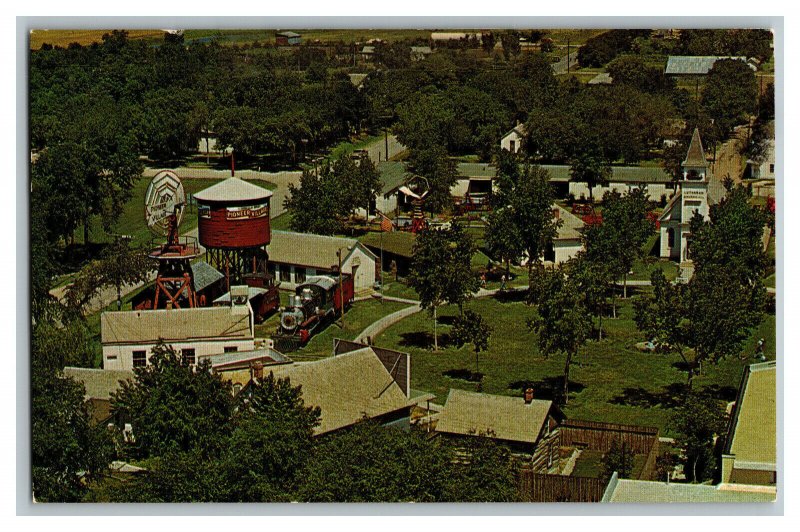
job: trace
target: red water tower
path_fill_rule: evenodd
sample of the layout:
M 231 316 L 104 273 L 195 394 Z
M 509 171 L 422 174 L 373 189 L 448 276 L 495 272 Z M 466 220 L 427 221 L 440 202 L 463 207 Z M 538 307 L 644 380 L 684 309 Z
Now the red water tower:
M 267 268 L 268 257 L 266 247 L 271 241 L 270 220 L 270 199 L 273 192 L 235 177 L 231 177 L 194 195 L 198 208 L 198 222 L 199 242 L 206 250 L 206 261 L 226 276 L 229 285 L 246 283 L 251 286 L 259 286 L 264 287 L 272 284 Z

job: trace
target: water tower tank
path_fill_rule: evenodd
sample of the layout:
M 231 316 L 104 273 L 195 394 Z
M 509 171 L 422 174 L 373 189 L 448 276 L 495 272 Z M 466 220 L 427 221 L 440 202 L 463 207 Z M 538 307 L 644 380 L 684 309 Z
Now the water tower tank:
M 227 249 L 231 250 L 261 247 L 269 244 L 271 239 L 270 224 L 270 200 L 272 192 L 235 177 L 231 177 L 194 195 L 198 205 L 198 230 L 200 244 L 207 248 Z

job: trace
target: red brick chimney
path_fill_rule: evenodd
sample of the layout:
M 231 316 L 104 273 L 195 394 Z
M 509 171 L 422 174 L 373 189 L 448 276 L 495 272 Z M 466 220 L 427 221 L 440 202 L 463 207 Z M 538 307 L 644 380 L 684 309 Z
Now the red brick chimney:
M 263 379 L 263 364 L 261 361 L 257 361 L 251 364 L 251 379 L 259 381 Z
M 528 387 L 525 391 L 524 394 L 524 398 L 525 404 L 531 404 L 534 398 L 534 392 L 533 388 Z

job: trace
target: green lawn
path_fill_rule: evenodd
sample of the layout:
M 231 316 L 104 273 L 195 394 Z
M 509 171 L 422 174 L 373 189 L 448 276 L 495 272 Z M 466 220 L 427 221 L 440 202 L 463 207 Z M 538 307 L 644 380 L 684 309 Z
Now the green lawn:
M 149 244 L 155 237 L 148 228 L 144 219 L 144 197 L 148 186 L 150 182 L 150 178 L 140 178 L 134 186 L 131 198 L 124 205 L 118 221 L 112 228 L 112 234 L 132 235 L 134 245 L 142 245 Z M 186 178 L 181 180 L 187 194 L 194 194 L 221 181 L 221 179 L 206 179 Z M 111 236 L 103 229 L 100 217 L 92 217 L 90 229 L 90 240 L 96 243 L 111 242 Z M 197 213 L 195 207 L 191 207 L 185 211 L 180 227 L 180 233 L 183 234 L 197 227 Z M 274 184 L 263 181 L 253 180 L 252 183 L 272 191 L 276 186 Z M 83 229 L 81 225 L 76 232 L 76 243 L 83 243 Z
M 646 338 L 635 329 L 631 299 L 620 302 L 618 319 L 604 319 L 604 330 L 608 336 L 602 342 L 590 341 L 573 360 L 571 375 L 571 392 L 569 404 L 563 408 L 569 417 L 589 420 L 655 426 L 668 433 L 669 408 L 665 406 L 686 381 L 686 374 L 678 368 L 679 356 L 641 353 L 633 346 Z M 547 397 L 561 382 L 564 356 L 545 357 L 538 351 L 536 335 L 527 330 L 525 321 L 534 311 L 521 302 L 502 302 L 492 297 L 470 301 L 467 307 L 480 313 L 494 329 L 487 352 L 481 353 L 479 371 L 484 373 L 482 388 L 487 394 L 516 395 L 530 383 L 539 397 Z M 445 375 L 450 370 L 475 371 L 475 355 L 469 348 L 456 349 L 447 343 L 448 322 L 458 312 L 455 307 L 440 309 L 440 352 L 432 352 L 432 322 L 429 313 L 414 314 L 388 329 L 376 338 L 377 345 L 409 352 L 412 356 L 412 387 L 436 394 L 438 402 L 443 403 L 450 388 L 475 389 L 475 383 Z M 709 387 L 724 401 L 733 400 L 743 367 L 755 360 L 740 361 L 738 357 L 732 357 L 716 365 L 704 367 L 704 374 L 694 379 L 698 389 Z M 766 350 L 770 359 L 775 357 L 775 317 L 767 315 L 746 344 L 744 352 L 754 352 L 757 338 L 767 337 Z
M 650 280 L 653 271 L 660 269 L 668 280 L 673 280 L 678 276 L 679 270 L 677 263 L 669 260 L 658 260 L 653 262 L 645 261 L 639 261 L 635 262 L 632 270 L 634 273 L 628 276 L 628 280 Z
M 351 308 L 345 315 L 345 328 L 341 329 L 340 320 L 330 324 L 321 331 L 314 335 L 307 345 L 301 349 L 292 353 L 288 353 L 289 357 L 297 361 L 317 360 L 331 355 L 333 338 L 353 339 L 365 328 L 371 323 L 384 316 L 408 306 L 407 304 L 387 301 L 367 300 L 355 302 Z M 275 314 L 256 328 L 256 337 L 264 337 L 272 335 L 277 328 L 279 316 Z M 282 294 L 282 305 L 285 301 L 285 294 Z
M 290 223 L 291 225 L 291 214 L 288 212 L 284 212 L 284 213 L 270 220 L 270 226 L 272 230 L 281 230 L 286 231 L 291 230 Z

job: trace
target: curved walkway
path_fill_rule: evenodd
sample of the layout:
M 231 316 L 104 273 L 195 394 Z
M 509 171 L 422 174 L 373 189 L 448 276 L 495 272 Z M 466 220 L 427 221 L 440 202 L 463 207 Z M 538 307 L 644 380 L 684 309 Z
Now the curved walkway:
M 366 343 L 367 338 L 374 340 L 375 337 L 383 332 L 391 326 L 397 323 L 401 320 L 422 310 L 419 301 L 393 297 L 384 297 L 383 300 L 410 303 L 410 306 L 394 312 L 374 322 L 365 328 L 354 340 L 356 342 Z M 488 290 L 486 289 L 480 289 L 474 296 L 475 298 L 488 297 L 496 294 L 501 291 L 497 289 Z M 514 292 L 520 288 L 512 287 L 505 291 Z M 526 289 L 527 287 L 521 288 Z

